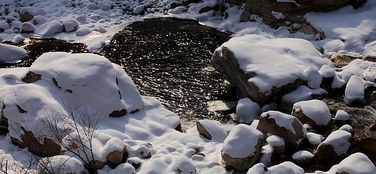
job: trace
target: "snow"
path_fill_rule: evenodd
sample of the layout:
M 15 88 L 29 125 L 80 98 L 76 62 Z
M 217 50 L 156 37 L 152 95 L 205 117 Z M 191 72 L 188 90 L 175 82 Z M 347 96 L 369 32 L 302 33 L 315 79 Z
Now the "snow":
M 255 102 L 248 98 L 243 98 L 238 101 L 238 104 L 236 108 L 236 121 L 240 123 L 244 123 L 248 124 L 252 122 L 253 120 L 258 119 L 259 119 L 261 113 L 261 109 L 259 105 Z
M 303 150 L 295 152 L 292 156 L 292 158 L 294 161 L 298 161 L 299 162 L 304 160 L 313 158 L 315 156 L 312 153 L 306 150 Z
M 260 142 L 258 141 L 263 138 L 263 134 L 261 132 L 254 128 L 247 125 L 241 124 L 236 126 L 231 130 L 229 134 L 225 140 L 223 145 L 222 154 L 226 154 L 232 157 L 233 158 L 244 158 L 255 154 L 256 149 L 256 145 Z
M 293 107 L 294 112 L 301 112 L 306 116 L 316 123 L 316 125 L 320 125 L 323 126 L 327 125 L 330 121 L 331 120 L 331 116 L 330 111 L 328 105 L 324 102 L 323 101 L 314 99 L 315 100 L 303 101 L 299 102 L 294 104 Z
M 281 137 L 274 135 L 269 136 L 266 140 L 266 141 L 268 144 L 269 145 L 273 147 L 277 147 L 284 146 L 285 144 L 284 139 Z
M 92 32 L 91 29 L 87 28 L 82 28 L 76 31 L 76 36 L 84 36 L 90 34 Z
M 308 132 L 306 136 L 307 139 L 310 143 L 311 144 L 314 146 L 318 146 L 324 139 L 325 138 L 321 135 L 313 132 Z
M 303 169 L 295 164 L 289 161 L 287 161 L 280 164 L 273 166 L 269 168 L 268 169 L 269 173 L 272 174 L 279 174 L 283 173 L 296 174 L 304 174 L 304 169 Z
M 0 62 L 9 63 L 15 63 L 23 58 L 27 56 L 27 51 L 24 49 L 16 46 L 4 44 L 0 43 L 0 53 L 1 51 L 0 58 Z
M 375 40 L 376 25 L 376 21 L 374 17 L 372 17 L 376 15 L 376 1 L 367 1 L 362 7 L 355 9 L 351 6 L 347 6 L 340 9 L 332 12 L 320 13 L 314 13 L 314 12 L 306 14 L 307 21 L 320 30 L 323 31 L 328 39 L 338 39 L 343 40 L 343 47 L 339 51 L 343 50 L 349 52 L 364 52 L 364 45 L 371 41 Z M 331 51 L 337 51 L 336 49 Z
M 38 162 L 39 164 L 38 168 L 42 171 L 47 171 L 52 172 L 55 174 L 77 173 L 81 173 L 85 170 L 84 169 L 82 162 L 76 158 L 64 155 L 58 155 L 56 156 L 43 158 Z
M 270 166 L 272 162 L 272 158 L 274 150 L 272 146 L 268 144 L 266 145 L 264 145 L 261 150 L 262 151 L 260 157 L 259 162 L 260 162 L 268 166 Z
M 276 124 L 281 127 L 285 128 L 292 132 L 294 134 L 295 134 L 295 130 L 293 126 L 293 122 L 297 119 L 295 117 L 278 111 L 269 111 L 261 114 L 261 117 L 266 117 L 274 119 Z
M 291 110 L 291 107 L 292 109 L 294 103 L 301 101 L 308 100 L 312 99 L 313 96 L 327 94 L 327 91 L 321 88 L 313 89 L 310 88 L 304 85 L 302 85 L 298 87 L 298 88 L 291 92 L 286 94 L 282 97 L 282 107 L 287 110 Z
M 326 65 L 324 65 L 320 68 L 319 73 L 320 73 L 322 77 L 327 78 L 331 78 L 335 76 L 335 71 L 333 67 Z
M 343 160 L 337 165 L 335 165 L 327 172 L 330 173 L 347 173 L 366 174 L 371 174 L 376 173 L 376 168 L 374 164 L 372 162 L 365 154 L 358 152 L 359 153 L 355 153 L 349 156 Z
M 68 20 L 62 21 L 62 22 L 64 26 L 64 31 L 69 32 L 71 32 L 77 30 L 78 26 L 79 25 L 77 21 L 73 19 Z
M 240 69 L 247 73 L 255 73 L 256 75 L 248 79 L 248 83 L 252 83 L 258 87 L 260 92 L 267 93 L 271 92 L 273 87 L 280 87 L 299 79 L 304 79 L 303 71 L 308 67 L 314 67 L 318 68 L 324 65 L 332 66 L 332 64 L 329 60 L 322 58 L 322 56 L 311 43 L 303 39 L 283 38 L 270 39 L 266 37 L 258 35 L 247 35 L 239 37 L 235 37 L 226 42 L 219 48 L 215 51 L 221 56 L 222 47 L 226 47 L 233 52 L 236 59 L 240 66 Z
M 267 170 L 267 167 L 262 163 L 258 163 L 256 164 L 250 168 L 247 172 L 247 174 L 265 174 Z
M 281 12 L 278 12 L 272 11 L 272 15 L 277 19 L 284 19 L 285 18 L 285 14 L 284 16 Z
M 334 149 L 335 152 L 339 155 L 346 155 L 347 152 L 350 146 L 350 143 L 351 133 L 348 132 L 343 130 L 336 130 L 331 133 L 319 146 L 323 144 L 331 145 Z
M 56 34 L 63 32 L 63 30 L 64 28 L 62 23 L 54 21 L 50 21 L 52 22 L 47 22 L 44 24 L 42 24 L 41 28 L 39 28 L 36 32 L 41 35 L 45 37 L 52 37 Z
M 135 168 L 131 165 L 128 163 L 125 163 L 121 164 L 114 169 L 107 173 L 110 174 L 115 174 L 122 173 L 131 174 L 136 173 Z
M 346 121 L 350 120 L 350 115 L 346 112 L 343 110 L 338 110 L 336 113 L 335 118 L 334 116 L 334 120 L 341 121 Z
M 353 75 L 350 79 L 346 86 L 344 100 L 346 104 L 354 104 L 354 102 L 364 103 L 364 96 L 365 86 L 363 81 L 360 77 Z

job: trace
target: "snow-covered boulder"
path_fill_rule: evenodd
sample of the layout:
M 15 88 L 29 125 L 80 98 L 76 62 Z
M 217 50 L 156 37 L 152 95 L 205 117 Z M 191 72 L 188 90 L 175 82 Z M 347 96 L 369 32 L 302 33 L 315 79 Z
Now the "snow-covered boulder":
M 10 28 L 9 24 L 5 21 L 4 20 L 0 20 L 0 32 L 4 32 L 2 31 L 9 29 Z
M 266 134 L 266 133 L 270 133 L 282 137 L 285 141 L 286 145 L 292 146 L 297 148 L 305 136 L 307 134 L 305 129 L 301 123 L 296 117 L 276 111 L 269 111 L 264 113 L 263 113 L 260 118 L 257 128 L 257 129 Z
M 23 33 L 30 33 L 35 31 L 35 28 L 33 24 L 29 22 L 24 22 L 23 24 L 22 22 L 21 31 Z
M 64 28 L 62 23 L 61 22 L 53 21 L 49 21 L 51 22 L 47 22 L 43 24 L 37 32 L 39 34 L 43 36 L 52 36 L 59 33 L 63 32 L 63 30 Z
M 346 158 L 339 163 L 338 165 L 334 165 L 327 173 L 344 174 L 372 174 L 376 173 L 376 168 L 372 161 L 364 154 L 359 152 L 351 155 Z
M 346 86 L 345 95 L 344 100 L 347 105 L 356 105 L 360 104 L 361 105 L 365 103 L 364 97 L 365 85 L 363 81 L 360 77 L 353 75 L 348 82 Z
M 304 85 L 302 85 L 298 87 L 298 88 L 291 92 L 286 94 L 282 97 L 281 107 L 286 110 L 289 111 L 291 111 L 294 103 L 306 100 L 308 100 L 312 99 L 314 96 L 318 96 L 322 95 L 327 94 L 327 91 L 321 88 L 313 89 L 310 88 Z
M 328 105 L 324 102 L 323 101 L 314 99 L 315 100 L 303 101 L 294 104 L 293 107 L 292 115 L 296 117 L 304 124 L 308 123 L 311 127 L 318 126 L 322 126 L 324 127 L 328 125 L 331 119 L 331 114 Z
M 349 121 L 350 119 L 350 115 L 346 112 L 343 110 L 338 110 L 336 113 L 335 117 L 334 118 L 335 121 Z
M 230 166 L 238 170 L 244 171 L 251 167 L 258 157 L 261 151 L 260 150 L 264 140 L 262 133 L 254 128 L 243 124 L 241 124 L 236 126 L 232 129 L 227 137 L 224 142 L 221 154 L 224 161 L 226 165 Z
M 25 38 L 22 36 L 18 34 L 14 36 L 12 40 L 11 39 L 12 44 L 18 45 L 22 43 L 23 41 L 24 43 Z
M 317 147 L 324 139 L 325 138 L 321 135 L 313 132 L 308 132 L 306 136 L 306 137 L 308 141 L 312 146 Z
M 305 83 L 304 69 L 311 67 L 318 69 L 323 65 L 333 66 L 329 60 L 322 58 L 322 56 L 311 43 L 305 40 L 301 39 L 283 38 L 271 39 L 258 35 L 246 35 L 232 38 L 215 51 L 212 62 L 217 70 L 225 74 L 229 81 L 240 89 L 243 96 L 248 97 L 257 102 L 265 103 L 277 94 L 281 95 L 280 92 L 285 91 L 290 91 Z
M 266 140 L 266 141 L 268 144 L 269 145 L 273 148 L 273 153 L 280 154 L 284 153 L 285 149 L 285 142 L 283 138 L 275 135 L 273 135 L 269 136 Z
M 27 56 L 27 52 L 25 49 L 15 46 L 11 45 L 3 44 L 0 43 L 0 63 L 15 63 L 23 58 L 24 58 Z
M 281 173 L 290 174 L 304 174 L 304 169 L 293 163 L 289 161 L 287 161 L 282 163 L 268 168 L 269 173 L 272 174 L 283 174 Z
M 76 31 L 76 36 L 84 36 L 89 34 L 93 31 L 90 29 L 85 27 L 83 28 L 82 28 Z
M 76 20 L 70 19 L 68 20 L 62 21 L 64 27 L 64 31 L 67 32 L 72 32 L 77 30 L 79 26 L 78 22 Z
M 240 123 L 244 123 L 248 124 L 252 122 L 253 120 L 258 119 L 259 119 L 261 113 L 261 109 L 259 105 L 255 102 L 248 98 L 243 98 L 238 101 L 238 104 L 236 108 L 236 121 Z
M 318 159 L 325 160 L 339 160 L 344 157 L 347 153 L 350 147 L 351 132 L 350 134 L 349 132 L 342 130 L 337 130 L 333 132 L 323 141 L 323 142 L 319 144 L 315 153 L 315 155 Z
M 258 163 L 256 164 L 250 168 L 247 172 L 247 174 L 267 174 L 268 169 L 267 168 L 263 163 Z
M 214 140 L 219 142 L 223 142 L 225 138 L 226 138 L 228 133 L 227 132 L 222 126 L 220 122 L 212 120 L 200 120 L 196 122 L 197 131 L 198 131 L 200 135 L 210 140 Z
M 42 172 L 43 173 L 65 174 L 79 174 L 84 173 L 84 167 L 83 163 L 79 160 L 73 157 L 64 155 L 57 155 L 57 156 L 42 158 L 38 163 L 38 171 Z
M 306 150 L 300 150 L 302 151 L 295 152 L 292 156 L 292 158 L 295 162 L 303 164 L 311 162 L 313 159 L 314 155 L 310 152 Z

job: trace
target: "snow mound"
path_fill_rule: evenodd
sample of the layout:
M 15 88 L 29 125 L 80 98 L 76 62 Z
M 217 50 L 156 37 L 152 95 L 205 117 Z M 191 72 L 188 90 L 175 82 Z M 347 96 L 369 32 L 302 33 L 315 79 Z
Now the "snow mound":
M 347 105 L 359 104 L 363 104 L 365 103 L 364 98 L 365 89 L 365 85 L 363 81 L 360 77 L 353 75 L 350 79 L 346 86 L 344 100 Z
M 82 162 L 79 160 L 75 158 L 69 156 L 63 155 L 56 155 L 58 156 L 49 157 L 41 159 L 38 163 L 39 163 L 39 171 L 51 172 L 55 174 L 63 174 L 72 173 L 79 174 L 84 172 L 84 168 Z
M 0 58 L 0 63 L 15 63 L 23 58 L 27 56 L 27 52 L 25 49 L 15 46 L 11 45 L 3 44 L 0 43 L 0 53 L 1 51 Z
M 350 115 L 346 112 L 343 110 L 338 110 L 336 113 L 335 118 L 334 116 L 334 120 L 341 121 L 346 121 L 350 120 Z
M 298 88 L 291 92 L 286 94 L 282 97 L 282 108 L 287 110 L 291 110 L 293 106 L 296 102 L 304 101 L 305 100 L 309 100 L 313 98 L 313 96 L 317 96 L 325 94 L 327 94 L 327 91 L 321 88 L 313 89 L 310 88 L 304 85 L 302 85 L 298 87 Z

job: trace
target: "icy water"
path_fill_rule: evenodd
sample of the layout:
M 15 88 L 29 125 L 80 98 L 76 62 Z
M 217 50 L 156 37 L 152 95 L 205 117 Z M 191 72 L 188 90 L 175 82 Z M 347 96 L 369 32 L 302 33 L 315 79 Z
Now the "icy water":
M 125 70 L 132 78 L 140 90 L 141 94 L 156 97 L 169 109 L 176 113 L 185 120 L 193 120 L 205 118 L 218 120 L 226 122 L 229 118 L 228 113 L 216 113 L 208 111 L 208 106 L 207 102 L 215 100 L 235 100 L 234 90 L 224 78 L 220 74 L 215 71 L 210 62 L 213 51 L 224 42 L 231 38 L 228 33 L 221 32 L 213 28 L 201 25 L 197 21 L 189 20 L 183 20 L 171 18 L 159 18 L 157 19 L 150 19 L 140 22 L 136 22 L 128 26 L 122 31 L 115 35 L 110 43 L 103 49 L 102 54 L 108 58 L 113 62 L 123 66 Z

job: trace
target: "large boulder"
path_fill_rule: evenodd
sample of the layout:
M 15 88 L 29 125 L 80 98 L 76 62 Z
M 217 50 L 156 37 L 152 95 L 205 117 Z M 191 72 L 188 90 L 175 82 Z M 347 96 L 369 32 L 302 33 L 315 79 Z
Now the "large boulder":
M 243 171 L 249 169 L 256 161 L 261 151 L 261 148 L 264 140 L 263 135 L 261 132 L 250 126 L 241 124 L 234 127 L 229 134 L 225 140 L 223 146 L 221 154 L 225 164 L 239 170 Z
M 331 119 L 331 114 L 329 108 L 327 104 L 320 100 L 316 100 L 302 101 L 294 104 L 293 106 L 293 110 L 292 115 L 296 117 L 304 124 L 308 123 L 311 127 L 318 126 L 323 127 L 328 125 Z
M 229 81 L 240 90 L 241 94 L 245 97 L 249 97 L 254 101 L 260 103 L 265 103 L 272 99 L 275 95 L 281 95 L 296 88 L 304 83 L 306 79 L 304 71 L 307 67 L 313 67 L 317 69 L 324 65 L 332 65 L 329 60 L 322 58 L 322 56 L 310 42 L 302 39 L 283 38 L 271 39 L 257 35 L 246 35 L 239 37 L 235 37 L 231 39 L 215 51 L 212 62 L 217 70 L 224 74 Z
M 374 164 L 365 154 L 357 152 L 349 156 L 343 160 L 337 165 L 335 165 L 326 173 L 345 174 L 371 174 L 376 173 L 376 168 Z
M 294 147 L 298 147 L 303 139 L 304 139 L 306 135 L 306 131 L 302 124 L 301 123 L 296 117 L 276 111 L 270 111 L 263 113 L 260 118 L 257 128 L 257 129 L 266 134 L 266 133 L 270 133 L 282 137 L 285 141 L 286 145 L 288 145 Z
M 352 134 L 348 132 L 343 130 L 337 130 L 333 132 L 321 143 L 320 143 L 316 150 L 315 155 L 318 159 L 323 160 L 329 160 L 336 161 L 340 160 L 347 155 L 348 151 L 350 147 L 351 135 Z

